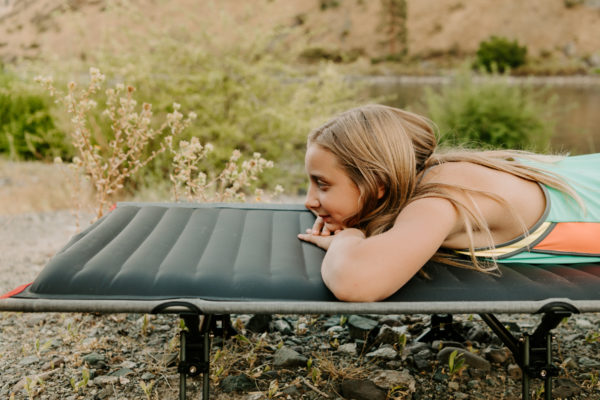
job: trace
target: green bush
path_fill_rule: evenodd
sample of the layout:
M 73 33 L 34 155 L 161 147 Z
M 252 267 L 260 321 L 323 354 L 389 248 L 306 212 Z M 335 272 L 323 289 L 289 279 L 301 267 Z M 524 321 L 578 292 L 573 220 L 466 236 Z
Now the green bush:
M 543 101 L 544 92 L 534 92 L 529 88 L 507 82 L 502 75 L 485 75 L 481 81 L 475 82 L 471 73 L 463 70 L 450 84 L 443 86 L 439 92 L 427 88 L 425 95 L 425 103 L 428 115 L 439 126 L 441 137 L 441 144 L 454 146 L 503 148 L 539 151 L 547 151 L 554 126 L 554 121 L 552 116 L 554 100 Z
M 508 69 L 516 68 L 526 63 L 527 48 L 524 46 L 520 46 L 516 40 L 512 41 L 502 37 L 492 36 L 486 41 L 481 42 L 477 51 L 475 66 L 477 68 L 484 68 L 489 72 L 493 72 L 497 71 L 502 73 Z
M 14 160 L 27 160 L 36 159 L 49 161 L 56 157 L 69 158 L 72 153 L 72 149 L 67 142 L 63 133 L 57 129 L 50 108 L 52 104 L 51 100 L 38 89 L 19 81 L 16 77 L 5 72 L 0 72 L 0 153 L 5 155 Z

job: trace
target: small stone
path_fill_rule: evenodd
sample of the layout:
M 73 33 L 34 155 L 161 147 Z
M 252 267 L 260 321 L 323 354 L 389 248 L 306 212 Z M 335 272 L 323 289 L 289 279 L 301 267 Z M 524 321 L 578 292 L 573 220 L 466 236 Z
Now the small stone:
M 347 355 L 355 356 L 357 353 L 357 347 L 356 343 L 351 342 L 353 343 L 347 343 L 339 346 L 337 350 L 337 352 L 344 354 L 349 354 Z
M 256 388 L 255 382 L 245 374 L 239 374 L 241 375 L 228 376 L 220 382 L 220 386 L 223 391 L 227 393 L 236 392 L 245 392 Z
M 123 361 L 120 365 L 122 367 L 132 369 L 132 370 L 137 367 L 137 364 L 135 362 L 126 360 L 127 361 Z
M 39 358 L 37 356 L 33 355 L 29 356 L 28 356 L 21 359 L 18 363 L 21 366 L 28 366 L 39 362 Z
M 586 367 L 590 367 L 595 368 L 600 367 L 600 362 L 596 360 L 594 360 L 588 357 L 584 356 L 581 356 L 578 361 L 580 366 Z
M 459 392 L 455 392 L 453 395 L 454 400 L 465 400 L 469 399 L 470 395 L 465 393 Z
M 491 336 L 490 332 L 486 329 L 478 325 L 475 325 L 468 331 L 467 336 L 468 339 L 479 343 L 486 343 L 490 341 L 491 341 Z
M 459 383 L 455 381 L 451 381 L 449 382 L 448 383 L 448 389 L 452 390 L 453 391 L 458 391 L 460 387 Z
M 489 361 L 496 363 L 503 364 L 508 359 L 509 355 L 506 350 L 505 348 L 500 349 L 491 347 L 487 347 L 489 348 L 484 349 L 483 354 Z
M 392 360 L 396 358 L 398 354 L 392 347 L 388 345 L 385 345 L 372 352 L 366 354 L 367 359 L 368 358 L 380 358 L 388 360 Z
M 511 364 L 507 367 L 507 371 L 510 377 L 514 380 L 520 380 L 522 377 L 522 369 L 516 364 Z
M 246 329 L 252 332 L 257 333 L 261 333 L 269 331 L 269 325 L 273 317 L 269 314 L 257 314 L 252 316 L 246 325 Z
M 385 390 L 397 387 L 401 387 L 403 390 L 407 389 L 413 394 L 416 390 L 416 382 L 408 370 L 404 369 L 399 371 L 395 370 L 383 370 L 377 371 L 371 376 L 371 380 L 379 387 Z
M 42 371 L 51 370 L 57 368 L 61 367 L 60 366 L 65 364 L 65 362 L 64 358 L 59 356 L 54 358 L 50 361 L 47 362 L 42 365 L 41 369 Z
M 93 379 L 93 383 L 99 386 L 109 385 L 113 385 L 118 383 L 119 381 L 119 377 L 117 376 L 102 375 Z
M 407 341 L 411 336 L 407 333 L 409 329 L 405 326 L 396 326 L 392 327 L 387 325 L 383 325 L 380 329 L 378 334 L 375 339 L 374 343 L 379 344 L 391 344 L 393 345 L 399 343 L 401 335 L 407 336 Z
M 563 378 L 559 378 L 554 381 L 554 385 L 553 396 L 557 398 L 569 398 L 572 396 L 579 394 L 581 390 L 580 386 L 573 382 L 569 379 Z
M 293 334 L 293 329 L 291 325 L 286 321 L 282 319 L 277 319 L 271 322 L 271 324 L 273 329 L 279 332 L 283 335 L 289 335 Z
M 273 357 L 273 364 L 275 368 L 280 368 L 299 367 L 306 366 L 308 359 L 292 349 L 287 347 L 282 347 L 276 351 Z
M 591 329 L 595 328 L 594 324 L 592 324 L 589 320 L 582 318 L 579 318 L 575 319 L 575 326 L 576 324 L 577 328 L 584 329 Z
M 464 348 L 463 344 L 455 341 L 443 340 L 436 340 L 432 342 L 431 347 L 433 349 L 437 351 L 441 350 L 445 347 L 453 347 Z
M 464 349 L 460 348 L 450 347 L 446 347 L 440 351 L 437 355 L 437 359 L 442 363 L 447 364 L 450 356 L 453 351 L 457 351 L 459 354 L 463 354 L 463 357 L 465 364 L 473 368 L 478 369 L 484 371 L 489 371 L 491 368 L 490 362 L 481 357 Z
M 344 380 L 341 385 L 341 393 L 344 398 L 356 400 L 385 400 L 387 397 L 387 391 L 383 390 L 370 380 Z
M 141 379 L 146 381 L 149 380 L 155 379 L 156 376 L 153 374 L 149 372 L 145 372 L 141 377 Z
M 371 331 L 377 327 L 378 322 L 369 318 L 364 317 L 357 315 L 351 315 L 348 319 L 347 324 L 349 329 L 350 337 L 354 339 L 360 339 L 365 340 L 369 335 Z
M 87 363 L 89 366 L 96 367 L 106 366 L 105 360 L 105 356 L 104 355 L 93 352 L 82 357 L 83 361 Z
M 121 368 L 118 370 L 114 371 L 109 374 L 109 376 L 112 376 L 123 377 L 134 373 L 134 371 L 128 368 Z

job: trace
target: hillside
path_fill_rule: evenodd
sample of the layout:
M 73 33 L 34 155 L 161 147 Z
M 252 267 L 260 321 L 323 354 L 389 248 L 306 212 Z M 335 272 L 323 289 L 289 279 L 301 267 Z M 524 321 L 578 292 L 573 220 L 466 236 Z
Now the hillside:
M 299 28 L 285 38 L 306 47 L 359 54 L 365 59 L 384 56 L 390 52 L 382 26 L 381 0 L 224 0 L 216 1 L 170 0 L 1 0 L 0 5 L 0 60 L 10 63 L 25 59 L 51 56 L 86 58 L 91 51 L 112 41 L 126 42 L 122 32 L 129 31 L 141 34 L 177 35 L 183 31 L 198 34 L 205 33 L 225 43 L 236 41 L 241 35 L 260 34 L 277 28 L 294 27 Z M 407 36 L 408 53 L 412 59 L 434 61 L 441 58 L 460 58 L 473 53 L 480 42 L 492 35 L 505 36 L 527 46 L 530 58 L 562 63 L 575 60 L 596 67 L 600 66 L 600 0 L 511 0 L 407 0 Z

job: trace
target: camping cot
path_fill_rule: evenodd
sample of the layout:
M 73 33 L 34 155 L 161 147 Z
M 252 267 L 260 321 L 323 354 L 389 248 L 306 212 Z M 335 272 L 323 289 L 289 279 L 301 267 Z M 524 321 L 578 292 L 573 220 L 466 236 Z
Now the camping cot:
M 396 293 L 384 301 L 368 303 L 340 302 L 323 284 L 320 273 L 324 251 L 313 245 L 299 240 L 297 234 L 313 226 L 314 216 L 304 206 L 291 204 L 157 203 L 119 203 L 115 209 L 75 236 L 54 256 L 33 282 L 7 293 L 0 302 L 0 311 L 48 312 L 141 313 L 179 313 L 188 328 L 180 333 L 180 399 L 186 399 L 186 377 L 203 374 L 203 399 L 209 398 L 210 335 L 224 335 L 232 332 L 229 314 L 445 314 L 478 314 L 513 354 L 522 371 L 522 398 L 530 399 L 530 380 L 535 378 L 544 380 L 546 400 L 552 397 L 552 378 L 560 372 L 553 363 L 551 330 L 572 313 L 600 312 L 600 264 L 558 265 L 537 266 L 524 264 L 500 265 L 500 275 L 492 275 L 430 262 L 423 267 L 426 274 L 418 274 Z M 507 313 L 542 313 L 542 318 L 533 332 L 515 336 L 494 315 Z

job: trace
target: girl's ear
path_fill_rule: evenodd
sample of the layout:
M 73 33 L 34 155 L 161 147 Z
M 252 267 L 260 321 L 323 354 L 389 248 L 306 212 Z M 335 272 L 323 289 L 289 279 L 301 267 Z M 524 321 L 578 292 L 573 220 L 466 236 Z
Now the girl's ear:
M 381 199 L 384 196 L 385 192 L 385 187 L 383 185 L 379 185 L 378 188 L 377 199 Z

